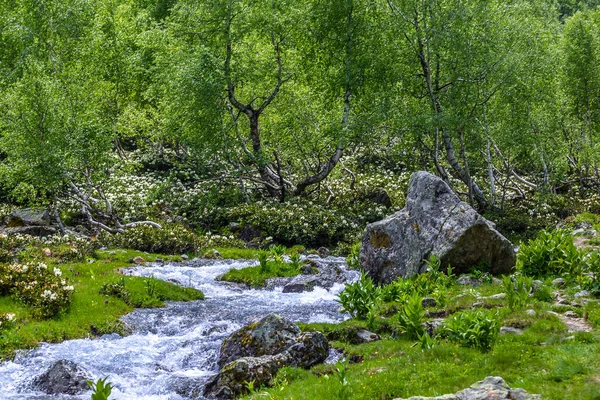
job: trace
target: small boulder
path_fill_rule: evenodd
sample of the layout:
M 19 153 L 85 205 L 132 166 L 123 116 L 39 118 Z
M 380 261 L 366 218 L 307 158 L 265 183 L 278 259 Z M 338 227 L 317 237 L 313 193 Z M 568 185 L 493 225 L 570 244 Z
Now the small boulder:
M 275 314 L 271 313 L 256 323 L 248 325 L 233 333 L 225 339 L 221 347 L 218 364 L 221 367 L 239 358 L 246 357 L 259 357 L 265 355 L 275 355 L 287 349 L 293 345 L 300 334 L 300 330 L 294 323 Z
M 204 390 L 204 396 L 211 399 L 232 399 L 248 390 L 246 389 L 247 382 L 254 382 L 255 387 L 268 384 L 275 376 L 278 370 L 286 364 L 288 355 L 281 354 L 257 357 L 246 357 L 240 358 L 224 366 L 217 375 L 213 376 L 207 383 Z
M 589 291 L 587 290 L 583 290 L 574 294 L 573 298 L 578 298 L 591 296 L 593 294 Z
M 462 275 L 456 280 L 457 285 L 470 286 L 480 286 L 481 282 L 477 279 L 469 275 L 464 274 L 466 275 Z
M 144 263 L 145 261 L 145 259 L 140 256 L 136 256 L 130 261 L 133 263 L 139 265 Z
M 317 249 L 317 253 L 318 253 L 320 257 L 325 258 L 329 256 L 330 255 L 330 251 L 328 248 L 324 247 L 321 247 Z
M 327 358 L 329 354 L 329 344 L 325 336 L 320 332 L 308 332 L 299 336 L 294 344 L 288 349 L 284 353 L 287 357 L 286 365 L 295 367 L 308 368 L 324 362 Z
M 7 218 L 6 222 L 7 228 L 13 228 L 31 226 L 46 226 L 50 225 L 50 217 L 48 212 L 46 209 L 38 208 L 28 208 L 24 209 L 20 209 L 12 211 Z
M 557 278 L 552 281 L 553 286 L 560 288 L 565 286 L 566 283 L 564 279 L 562 278 Z
M 47 394 L 60 394 L 77 395 L 90 389 L 87 383 L 91 378 L 88 372 L 73 362 L 68 360 L 58 360 L 48 370 L 36 378 L 33 383 L 34 387 Z
M 380 340 L 381 338 L 378 334 L 368 331 L 364 329 L 360 329 L 356 334 L 356 342 L 360 344 L 364 343 L 368 343 Z
M 434 337 L 438 332 L 444 325 L 446 320 L 443 318 L 437 318 L 425 322 L 423 323 L 423 327 L 424 327 L 429 336 Z
M 507 335 L 505 334 L 514 335 L 519 335 L 524 333 L 525 332 L 521 329 L 509 326 L 502 326 L 500 329 L 499 333 L 502 334 Z
M 320 279 L 315 275 L 299 275 L 294 277 L 291 281 L 284 286 L 282 292 L 285 293 L 299 293 L 313 290 L 315 286 L 319 285 Z
M 425 308 L 435 307 L 437 306 L 437 302 L 434 298 L 428 297 L 426 297 L 422 299 L 422 307 Z
M 511 272 L 516 262 L 516 256 L 512 244 L 495 229 L 494 224 L 482 217 L 470 206 L 462 201 L 443 180 L 429 173 L 422 171 L 413 174 L 410 179 L 405 208 L 380 221 L 367 225 L 362 241 L 360 263 L 370 276 L 378 283 L 388 283 L 399 277 L 408 277 L 426 271 L 427 266 L 425 262 L 432 254 L 440 258 L 442 271 L 451 266 L 458 273 L 470 272 L 473 265 L 488 264 L 493 274 L 506 274 Z
M 470 387 L 457 393 L 435 397 L 411 397 L 406 400 L 541 400 L 541 395 L 530 394 L 523 389 L 518 388 L 514 389 L 510 388 L 501 377 L 487 377 L 482 381 L 478 382 Z

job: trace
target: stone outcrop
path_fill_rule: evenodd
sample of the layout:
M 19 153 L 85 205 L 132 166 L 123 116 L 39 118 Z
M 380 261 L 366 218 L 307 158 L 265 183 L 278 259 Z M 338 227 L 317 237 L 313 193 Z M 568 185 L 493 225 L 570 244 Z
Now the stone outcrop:
M 51 219 L 47 210 L 39 208 L 28 208 L 24 209 L 18 209 L 11 212 L 5 222 L 4 233 L 8 235 L 24 234 L 35 236 L 48 236 L 56 234 L 58 231 L 55 227 L 51 225 Z
M 542 396 L 535 394 L 530 394 L 522 389 L 511 389 L 501 377 L 486 377 L 484 380 L 476 383 L 469 388 L 463 390 L 457 393 L 435 397 L 411 397 L 406 400 L 540 400 Z
M 233 333 L 225 339 L 221 347 L 218 361 L 218 365 L 222 367 L 228 363 L 243 357 L 259 357 L 265 355 L 274 355 L 282 352 L 293 345 L 300 334 L 300 329 L 290 321 L 275 314 L 269 314 L 256 323 L 248 325 Z
M 91 379 L 88 372 L 83 369 L 73 362 L 68 360 L 58 360 L 49 369 L 34 380 L 33 385 L 39 390 L 47 394 L 61 394 L 76 395 L 88 390 L 89 388 L 87 381 Z
M 505 274 L 510 272 L 515 265 L 516 257 L 512 244 L 495 229 L 494 224 L 482 217 L 471 206 L 460 200 L 448 185 L 439 178 L 429 173 L 421 171 L 413 174 L 410 179 L 405 208 L 382 220 L 367 225 L 362 241 L 360 260 L 362 266 L 377 283 L 388 283 L 399 277 L 408 277 L 425 271 L 427 267 L 425 261 L 432 255 L 439 256 L 443 271 L 450 265 L 456 273 L 469 272 L 473 266 L 487 264 L 493 274 Z
M 223 343 L 219 360 L 220 372 L 209 380 L 204 389 L 204 396 L 208 398 L 223 399 L 231 399 L 247 390 L 247 382 L 254 382 L 255 387 L 269 384 L 280 368 L 287 366 L 307 368 L 325 361 L 329 353 L 329 343 L 323 334 L 319 332 L 308 332 L 301 335 L 299 328 L 291 322 L 275 314 L 269 314 L 257 323 L 246 326 L 230 335 Z

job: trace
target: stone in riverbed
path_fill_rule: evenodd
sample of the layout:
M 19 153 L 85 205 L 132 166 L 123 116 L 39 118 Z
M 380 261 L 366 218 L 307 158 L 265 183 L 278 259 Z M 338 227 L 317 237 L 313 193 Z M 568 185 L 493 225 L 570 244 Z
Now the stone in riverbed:
M 58 360 L 49 369 L 34 380 L 33 385 L 39 390 L 47 394 L 62 394 L 75 395 L 90 389 L 87 383 L 91 378 L 88 372 L 73 362 L 68 360 Z
M 218 360 L 218 364 L 221 368 L 226 364 L 243 357 L 259 357 L 265 355 L 275 355 L 287 349 L 293 345 L 300 334 L 300 329 L 290 321 L 283 318 L 275 314 L 269 314 L 256 323 L 248 325 L 233 333 L 225 339 L 221 347 L 220 355 Z
M 277 354 L 272 354 L 255 357 L 243 357 L 233 360 L 222 367 L 219 373 L 211 378 L 206 385 L 204 391 L 204 397 L 219 399 L 232 399 L 247 391 L 247 382 L 254 382 L 255 387 L 269 384 L 279 369 L 286 366 L 307 368 L 325 361 L 329 354 L 329 343 L 323 334 L 319 332 L 308 332 L 296 337 L 292 344 Z
M 321 280 L 315 275 L 299 275 L 294 277 L 291 281 L 284 286 L 282 292 L 285 293 L 299 293 L 307 291 L 313 291 L 314 287 L 318 285 Z
M 494 224 L 482 217 L 469 205 L 461 201 L 448 185 L 437 177 L 426 172 L 421 171 L 413 174 L 410 179 L 405 208 L 383 220 L 367 225 L 362 241 L 360 260 L 362 266 L 377 283 L 388 283 L 399 277 L 408 277 L 425 271 L 427 267 L 425 260 L 434 254 L 440 258 L 442 271 L 451 266 L 456 274 L 468 272 L 475 265 L 486 264 L 490 266 L 490 271 L 495 274 L 505 274 L 510 272 L 515 265 L 516 257 L 512 244 L 494 229 Z

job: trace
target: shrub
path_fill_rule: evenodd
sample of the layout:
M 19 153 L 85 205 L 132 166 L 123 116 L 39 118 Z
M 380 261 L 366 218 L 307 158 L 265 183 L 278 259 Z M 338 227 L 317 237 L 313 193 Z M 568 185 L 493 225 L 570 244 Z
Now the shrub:
M 31 259 L 32 260 L 42 260 L 44 257 L 40 250 L 46 248 L 50 249 L 53 257 L 61 259 L 63 261 L 77 261 L 84 260 L 86 257 L 93 256 L 99 245 L 96 241 L 85 238 L 68 235 L 63 236 L 57 235 L 44 238 L 40 238 L 28 235 L 0 235 L 0 262 L 12 262 L 15 257 Z
M 521 309 L 527 304 L 529 294 L 531 291 L 533 278 L 520 275 L 515 275 L 513 276 L 503 276 L 503 285 L 510 311 Z
M 269 253 L 265 251 L 259 251 L 257 255 L 257 257 L 259 261 L 260 272 L 264 274 L 265 274 L 269 273 L 270 269 L 269 262 L 268 264 Z
M 356 270 L 360 270 L 361 267 L 360 262 L 360 254 L 361 244 L 357 243 L 352 246 L 349 254 L 346 259 L 349 268 L 352 269 Z
M 4 330 L 10 329 L 14 324 L 15 316 L 15 314 L 11 313 L 2 313 L 4 314 L 0 314 L 0 332 Z
M 584 254 L 574 245 L 572 236 L 566 231 L 557 230 L 553 232 L 549 231 L 542 231 L 534 240 L 530 240 L 527 244 L 522 244 L 517 255 L 517 269 L 526 275 L 536 277 L 548 275 L 571 275 L 576 276 L 580 274 L 584 261 Z
M 374 307 L 378 300 L 380 291 L 374 284 L 372 279 L 363 272 L 360 279 L 354 283 L 345 285 L 345 289 L 340 293 L 338 302 L 343 306 L 343 312 L 348 312 L 352 317 L 360 319 L 366 319 L 370 309 Z
M 153 253 L 172 254 L 178 254 L 197 251 L 199 244 L 195 234 L 181 225 L 177 224 L 167 224 L 161 230 L 150 226 L 138 226 L 128 229 L 124 233 L 111 234 L 104 232 L 100 235 L 100 241 L 108 247 L 113 247 L 126 248 Z
M 462 347 L 469 347 L 478 349 L 484 352 L 491 350 L 495 343 L 500 330 L 500 326 L 496 315 L 491 316 L 489 313 L 482 311 L 465 311 L 455 315 L 446 322 L 441 331 L 441 335 L 452 341 L 459 343 Z
M 422 306 L 422 298 L 418 294 L 414 294 L 409 297 L 404 306 L 398 314 L 398 319 L 399 325 L 403 333 L 407 334 L 410 339 L 417 340 L 425 333 L 425 328 L 422 326 L 425 318 L 425 312 Z
M 13 264 L 4 266 L 0 266 L 0 294 L 10 292 L 15 298 L 34 308 L 34 314 L 42 318 L 50 318 L 69 306 L 74 287 L 68 284 L 66 279 L 61 278 L 62 273 L 60 269 L 56 268 L 50 269 L 46 264 L 40 263 L 28 264 L 30 265 Z
M 577 281 L 582 288 L 582 289 L 590 291 L 594 296 L 600 296 L 600 253 L 596 252 L 588 252 L 586 258 L 585 273 L 578 277 L 577 276 Z
M 121 277 L 118 282 L 106 283 L 101 287 L 99 293 L 103 295 L 110 296 L 114 296 L 122 299 L 125 303 L 130 304 L 129 292 L 127 290 L 125 286 L 125 278 Z
M 552 302 L 554 298 L 554 294 L 553 293 L 552 288 L 546 285 L 542 285 L 534 289 L 533 296 L 536 300 L 543 302 Z

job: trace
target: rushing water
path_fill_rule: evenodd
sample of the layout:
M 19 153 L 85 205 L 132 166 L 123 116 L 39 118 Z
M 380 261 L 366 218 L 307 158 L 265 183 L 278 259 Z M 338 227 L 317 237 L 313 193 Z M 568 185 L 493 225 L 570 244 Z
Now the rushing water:
M 58 360 L 65 359 L 73 361 L 90 372 L 94 379 L 105 377 L 115 386 L 112 399 L 175 400 L 186 399 L 192 388 L 202 387 L 204 382 L 218 370 L 216 362 L 221 341 L 233 331 L 273 311 L 296 322 L 330 322 L 341 321 L 347 317 L 339 312 L 339 304 L 334 301 L 343 285 L 339 284 L 328 290 L 317 288 L 312 292 L 298 293 L 282 293 L 280 289 L 270 290 L 247 290 L 215 279 L 230 269 L 248 267 L 252 262 L 227 260 L 221 261 L 193 260 L 182 264 L 156 264 L 131 269 L 131 275 L 150 276 L 203 290 L 206 300 L 183 303 L 176 302 L 168 304 L 166 308 L 138 310 L 124 317 L 123 321 L 133 328 L 134 334 L 124 337 L 114 334 L 92 339 L 72 340 L 57 344 L 42 344 L 39 348 L 19 354 L 14 361 L 0 364 L 0 400 L 89 399 L 89 394 L 78 396 L 48 396 L 32 390 L 31 381 Z M 318 262 L 342 264 L 344 259 L 330 257 Z M 357 278 L 352 272 L 347 272 L 349 280 Z

